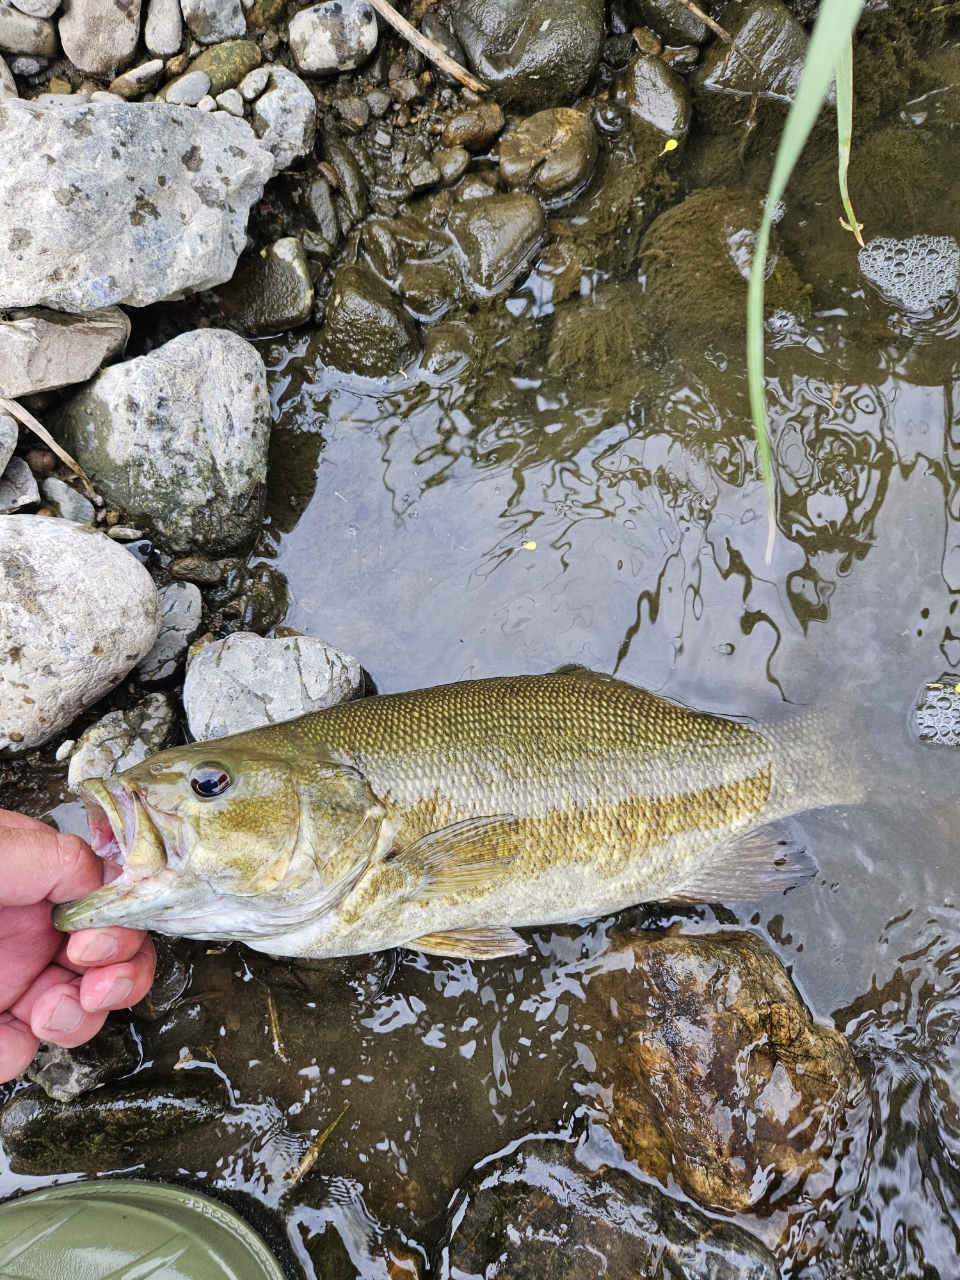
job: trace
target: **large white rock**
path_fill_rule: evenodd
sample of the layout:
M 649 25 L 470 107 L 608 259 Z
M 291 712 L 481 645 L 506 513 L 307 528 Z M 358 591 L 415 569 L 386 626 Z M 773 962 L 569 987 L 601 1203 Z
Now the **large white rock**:
M 141 306 L 229 280 L 245 244 L 248 213 L 274 169 L 273 155 L 256 138 L 247 123 L 222 112 L 210 114 L 162 103 L 80 103 L 65 95 L 63 103 L 39 104 L 15 98 L 0 103 L 0 309 L 44 305 L 63 311 L 84 312 L 119 303 Z
M 19 96 L 15 80 L 4 58 L 0 56 L 0 100 L 8 98 L 16 98 Z
M 55 14 L 62 0 L 10 0 L 13 6 L 25 14 L 36 17 L 49 18 Z
M 110 307 L 83 317 L 42 309 L 13 312 L 8 320 L 0 320 L 0 395 L 12 398 L 86 381 L 107 361 L 123 352 L 130 333 L 130 320 L 120 308 Z
M 112 78 L 129 65 L 133 58 L 139 36 L 141 0 L 64 0 L 59 23 L 59 35 L 65 54 L 78 69 L 86 74 Z
M 0 0 L 0 52 L 51 58 L 57 53 L 57 29 L 52 21 L 27 15 Z
M 375 10 L 364 0 L 327 0 L 300 11 L 289 22 L 289 45 L 291 54 L 298 69 L 311 74 L 329 74 L 353 69 L 368 59 L 377 45 L 378 28 Z
M 149 0 L 144 31 L 144 40 L 148 51 L 159 57 L 170 57 L 179 52 L 182 41 L 183 23 L 179 0 Z
M 150 526 L 163 548 L 180 555 L 198 551 L 215 555 L 237 548 L 254 534 L 259 524 L 271 419 L 264 364 L 258 352 L 240 336 L 226 330 L 202 329 L 178 336 L 147 355 L 105 369 L 64 405 L 52 428 L 64 446 L 74 456 L 109 503 L 133 516 L 138 527 Z
M 18 443 L 19 430 L 16 420 L 7 412 L 0 410 L 0 474 L 1 476 Z
M 213 44 L 244 36 L 246 32 L 246 21 L 243 15 L 240 0 L 180 0 L 184 19 L 192 35 L 202 44 Z
M 182 697 L 191 734 L 198 740 L 212 739 L 290 719 L 349 700 L 358 690 L 362 676 L 359 661 L 320 640 L 301 636 L 267 639 L 250 632 L 240 632 L 200 648 L 189 662 Z
M 269 148 L 274 157 L 274 168 L 277 173 L 290 166 L 297 157 L 308 154 L 313 147 L 316 123 L 316 103 L 312 93 L 300 78 L 286 68 L 276 65 L 269 68 L 267 90 L 254 102 L 251 123 L 263 145 Z
M 130 553 L 104 535 L 49 516 L 0 516 L 0 750 L 21 751 L 44 743 L 117 684 L 152 647 L 160 624 L 157 592 L 149 573 Z

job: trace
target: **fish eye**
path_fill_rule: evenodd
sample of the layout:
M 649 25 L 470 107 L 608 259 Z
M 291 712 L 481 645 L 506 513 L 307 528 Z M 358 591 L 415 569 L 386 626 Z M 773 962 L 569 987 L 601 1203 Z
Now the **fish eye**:
M 222 794 L 232 785 L 232 778 L 226 770 L 218 765 L 202 765 L 194 770 L 190 778 L 190 785 L 195 794 L 201 798 L 213 798 Z

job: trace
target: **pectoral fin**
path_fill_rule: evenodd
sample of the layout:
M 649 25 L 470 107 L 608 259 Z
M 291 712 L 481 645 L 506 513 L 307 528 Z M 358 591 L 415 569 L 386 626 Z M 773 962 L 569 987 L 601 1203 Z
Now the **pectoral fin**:
M 733 841 L 720 852 L 716 859 L 691 876 L 678 892 L 670 895 L 670 901 L 727 903 L 758 900 L 772 894 L 786 891 L 806 881 L 818 872 L 817 863 L 801 846 L 781 838 L 771 828 L 762 828 Z
M 427 834 L 398 854 L 397 859 L 411 888 L 411 895 L 428 898 L 454 894 L 472 889 L 492 888 L 517 857 L 522 847 L 519 824 L 512 815 L 494 815 L 464 820 Z
M 483 927 L 474 929 L 432 933 L 415 939 L 406 944 L 407 948 L 446 957 L 477 959 L 489 959 L 521 954 L 528 949 L 528 944 L 510 927 Z

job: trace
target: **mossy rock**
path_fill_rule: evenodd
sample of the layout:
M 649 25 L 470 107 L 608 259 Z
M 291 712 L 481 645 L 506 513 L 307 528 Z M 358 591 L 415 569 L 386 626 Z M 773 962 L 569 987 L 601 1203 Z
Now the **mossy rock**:
M 260 65 L 262 52 L 254 41 L 236 40 L 221 43 L 207 48 L 190 64 L 189 71 L 203 71 L 211 78 L 210 94 L 215 96 L 239 84 L 248 73 Z

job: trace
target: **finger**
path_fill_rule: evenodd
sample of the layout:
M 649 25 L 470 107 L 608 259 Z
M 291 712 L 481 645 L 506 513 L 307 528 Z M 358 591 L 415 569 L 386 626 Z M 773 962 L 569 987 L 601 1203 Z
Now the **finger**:
M 39 1038 L 67 1048 L 73 1048 L 92 1038 L 102 1026 L 106 1017 L 106 1012 L 90 1012 L 84 1009 L 80 1000 L 80 979 L 67 983 L 60 982 L 49 986 L 37 997 L 32 1006 L 30 1021 L 31 1031 Z
M 30 1027 L 11 1014 L 0 1014 L 0 1083 L 5 1083 L 17 1077 L 29 1065 L 36 1053 L 39 1043 L 38 1037 L 34 1035 Z
M 19 812 L 0 809 L 0 826 L 25 829 L 38 829 L 48 831 L 54 830 L 49 825 Z
M 80 998 L 83 1008 L 89 1013 L 129 1007 L 144 997 L 150 989 L 154 976 L 156 957 L 152 941 L 147 937 L 134 957 L 128 961 L 93 969 L 85 973 L 80 983 Z
M 102 885 L 102 863 L 80 837 L 46 828 L 18 828 L 0 825 L 0 904 L 7 906 L 30 905 L 47 899 L 52 902 L 63 902 L 84 896 Z
M 65 940 L 63 935 L 51 925 L 49 903 L 44 901 L 30 906 L 0 908 L 0 1010 L 8 1009 L 23 996 L 37 977 L 57 956 L 58 951 Z
M 146 936 L 145 931 L 116 927 L 97 929 L 83 929 L 69 935 L 63 957 L 68 965 L 82 971 L 89 967 L 123 962 L 132 959 L 140 950 Z

